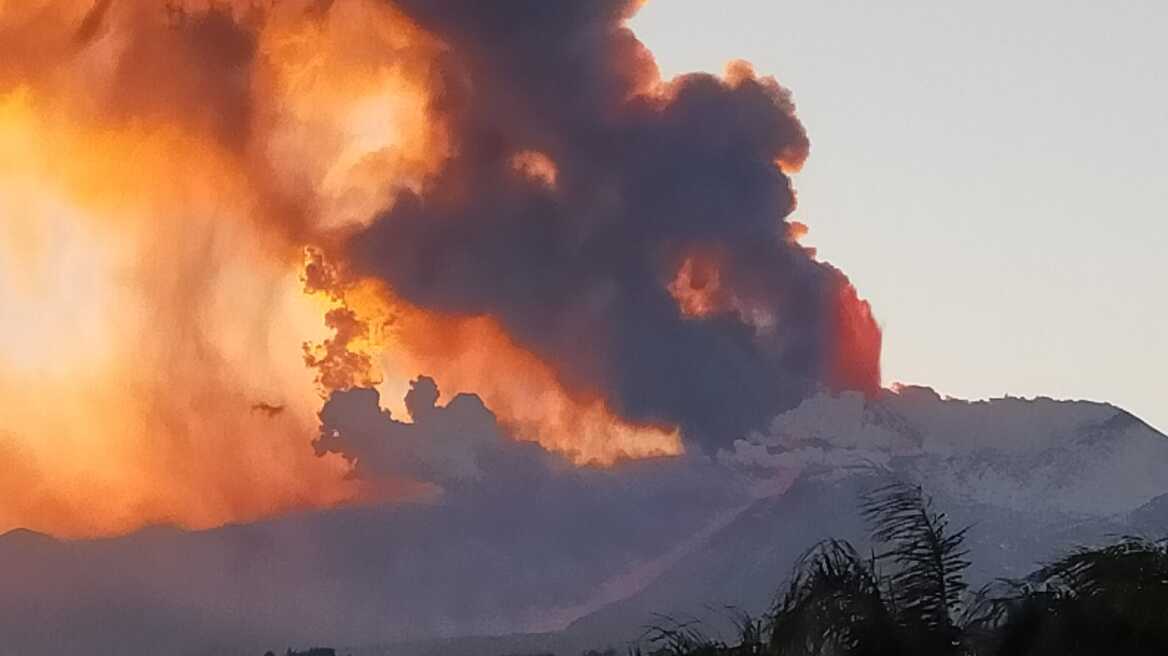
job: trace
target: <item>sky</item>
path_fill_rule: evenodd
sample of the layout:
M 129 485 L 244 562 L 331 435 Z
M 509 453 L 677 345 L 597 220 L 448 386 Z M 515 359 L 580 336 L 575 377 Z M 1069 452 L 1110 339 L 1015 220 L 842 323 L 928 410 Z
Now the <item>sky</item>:
M 793 218 L 811 226 L 805 242 L 847 273 L 884 328 L 883 380 L 931 385 L 944 394 L 967 398 L 1041 395 L 1112 402 L 1162 430 L 1168 429 L 1168 388 L 1161 375 L 1168 362 L 1168 225 L 1168 94 L 1163 83 L 1168 65 L 1168 4 L 1152 1 L 1113 3 L 1036 1 L 1024 3 L 824 2 L 654 0 L 630 22 L 667 76 L 697 70 L 720 72 L 729 59 L 743 58 L 790 90 L 811 141 L 810 158 L 795 179 L 800 205 Z

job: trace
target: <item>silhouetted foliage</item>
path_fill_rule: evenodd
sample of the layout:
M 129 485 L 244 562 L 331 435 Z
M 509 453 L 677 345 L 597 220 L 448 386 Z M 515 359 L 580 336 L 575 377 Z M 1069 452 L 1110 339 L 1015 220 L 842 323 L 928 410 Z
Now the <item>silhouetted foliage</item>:
M 800 559 L 786 591 L 777 602 L 771 619 L 770 654 L 842 654 L 865 656 L 912 654 L 944 655 L 961 653 L 965 628 L 957 620 L 967 586 L 963 574 L 969 564 L 963 546 L 966 529 L 950 532 L 945 514 L 932 511 L 930 499 L 917 487 L 894 483 L 873 491 L 862 502 L 862 512 L 871 524 L 873 537 L 885 550 L 864 557 L 847 541 L 831 540 L 818 544 Z
M 1043 656 L 1055 654 L 1077 656 L 1121 654 L 1135 656 L 1168 654 L 1168 543 L 1126 536 L 1114 545 L 1091 549 L 1080 549 L 1043 568 L 1023 581 L 1007 582 L 1008 591 L 995 601 L 993 654 L 1003 656 Z
M 954 615 L 960 611 L 965 589 L 964 572 L 969 565 L 963 544 L 968 528 L 950 533 L 946 514 L 932 511 L 931 501 L 918 487 L 895 483 L 876 490 L 862 504 L 863 515 L 874 525 L 873 538 L 890 546 L 878 558 L 893 562 L 894 568 L 887 583 L 887 590 L 897 621 L 904 629 L 914 653 L 943 654 L 956 652 L 964 633 Z
M 302 651 L 295 651 L 289 648 L 286 652 L 286 656 L 336 656 L 336 650 L 332 648 L 315 647 Z
M 963 545 L 968 528 L 951 531 L 945 514 L 934 511 L 930 499 L 917 487 L 894 483 L 875 490 L 863 499 L 861 509 L 881 550 L 864 555 L 847 541 L 827 540 L 814 546 L 798 560 L 793 573 L 768 616 L 754 621 L 744 614 L 738 624 L 740 641 L 732 646 L 706 636 L 696 622 L 680 622 L 668 617 L 648 632 L 648 656 L 703 656 L 743 654 L 781 656 L 1091 656 L 1113 655 L 1146 656 L 1168 654 L 1168 542 L 1129 537 L 1109 546 L 1077 550 L 1019 581 L 1002 580 L 971 593 L 963 576 L 970 563 Z M 629 653 L 641 656 L 639 647 Z

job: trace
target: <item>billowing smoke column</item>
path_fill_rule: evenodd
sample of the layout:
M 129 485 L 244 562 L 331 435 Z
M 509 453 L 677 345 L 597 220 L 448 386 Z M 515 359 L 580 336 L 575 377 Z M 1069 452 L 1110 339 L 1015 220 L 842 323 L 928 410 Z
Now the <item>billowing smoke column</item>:
M 486 3 L 402 0 L 401 9 L 449 47 L 437 63 L 440 87 L 432 92 L 432 111 L 448 126 L 451 160 L 423 190 L 405 194 L 347 244 L 357 270 L 380 277 L 410 303 L 449 314 L 494 317 L 516 341 L 552 366 L 568 389 L 601 396 L 616 413 L 636 422 L 680 425 L 686 437 L 709 446 L 735 439 L 823 386 L 871 390 L 879 386 L 880 330 L 844 275 L 795 241 L 803 227 L 785 220 L 796 204 L 787 172 L 801 165 L 809 145 L 786 91 L 771 79 L 756 77 L 745 63 L 732 65 L 725 79 L 699 74 L 661 83 L 651 56 L 622 23 L 637 7 L 627 0 L 563 3 L 522 0 Z
M 879 384 L 880 331 L 845 277 L 798 243 L 804 227 L 787 219 L 796 204 L 787 174 L 803 162 L 809 145 L 784 89 L 737 63 L 721 78 L 701 74 L 663 82 L 649 53 L 622 24 L 637 6 L 629 1 L 280 0 L 0 0 L 0 417 L 0 531 L 19 525 L 76 536 L 118 532 L 156 521 L 204 527 L 305 507 L 331 506 L 361 494 L 344 458 L 312 454 L 323 402 L 340 390 L 393 406 L 423 373 L 453 397 L 476 394 L 506 436 L 536 443 L 576 464 L 610 465 L 625 460 L 682 453 L 682 438 L 709 448 L 732 440 L 821 387 L 871 390 Z M 400 480 L 378 489 L 411 490 L 418 481 Z M 350 458 L 343 438 L 330 449 Z

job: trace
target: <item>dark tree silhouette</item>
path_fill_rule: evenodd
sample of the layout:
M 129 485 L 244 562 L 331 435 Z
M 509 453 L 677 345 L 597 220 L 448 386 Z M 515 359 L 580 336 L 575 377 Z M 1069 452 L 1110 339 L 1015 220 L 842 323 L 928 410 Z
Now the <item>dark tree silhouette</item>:
M 962 653 L 966 613 L 960 613 L 965 590 L 964 571 L 969 565 L 963 543 L 967 529 L 951 532 L 945 514 L 934 512 L 930 499 L 917 487 L 895 482 L 871 492 L 862 502 L 862 512 L 872 527 L 872 536 L 884 549 L 865 558 L 847 541 L 830 540 L 819 544 L 801 558 L 784 595 L 777 601 L 772 618 L 770 653 L 781 654 L 883 656 L 914 654 L 937 656 Z
M 1168 655 L 1168 542 L 1126 537 L 1113 545 L 1090 549 L 1079 549 L 1021 581 L 1007 582 L 1007 593 L 995 600 L 993 653 L 997 656 L 1045 656 L 1049 655 L 1088 656 L 1120 654 L 1127 656 Z
M 1168 542 L 1129 537 L 1109 546 L 1077 550 L 1019 581 L 1001 580 L 971 594 L 963 576 L 969 564 L 963 544 L 968 528 L 951 532 L 945 514 L 936 512 L 920 488 L 894 482 L 865 496 L 861 506 L 879 550 L 865 556 L 847 541 L 829 540 L 817 544 L 799 559 L 792 575 L 766 618 L 739 622 L 740 640 L 734 647 L 706 637 L 695 623 L 670 622 L 651 631 L 651 655 L 686 656 L 726 655 L 799 656 L 1168 656 Z

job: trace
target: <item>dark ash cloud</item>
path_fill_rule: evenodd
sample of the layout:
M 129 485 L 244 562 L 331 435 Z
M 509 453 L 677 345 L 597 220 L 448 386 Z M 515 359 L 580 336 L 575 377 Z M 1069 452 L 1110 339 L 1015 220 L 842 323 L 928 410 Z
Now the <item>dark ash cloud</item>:
M 874 389 L 879 383 L 879 330 L 845 276 L 794 241 L 795 228 L 785 220 L 796 206 L 790 180 L 777 163 L 798 166 L 809 146 L 786 89 L 738 64 L 724 79 L 698 73 L 662 85 L 650 55 L 623 24 L 635 2 L 550 3 L 518 0 L 488 3 L 404 0 L 402 10 L 449 45 L 447 56 L 436 64 L 437 115 L 449 125 L 455 154 L 433 184 L 398 201 L 348 244 L 359 270 L 380 277 L 411 303 L 448 313 L 495 316 L 517 341 L 551 364 L 569 389 L 602 396 L 616 412 L 633 421 L 680 425 L 688 438 L 709 447 L 726 444 L 823 387 Z M 683 283 L 708 302 L 700 312 L 683 313 L 675 281 L 688 260 L 698 271 Z M 526 175 L 515 166 L 515 156 L 536 151 L 554 165 L 554 177 Z
M 516 441 L 502 431 L 493 415 L 476 395 L 460 394 L 444 405 L 439 405 L 439 391 L 434 379 L 423 376 L 413 381 L 404 401 L 413 421 L 407 422 L 396 420 L 389 411 L 381 408 L 379 394 L 375 389 L 358 387 L 333 393 L 320 412 L 321 432 L 314 445 L 318 454 L 339 453 L 354 463 L 354 473 L 365 480 L 405 480 L 436 485 L 446 491 L 455 492 L 486 484 L 492 479 L 504 476 L 521 476 L 523 472 L 550 470 L 558 463 L 562 468 L 568 465 L 533 443 Z

